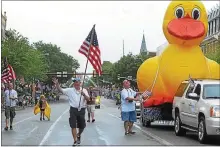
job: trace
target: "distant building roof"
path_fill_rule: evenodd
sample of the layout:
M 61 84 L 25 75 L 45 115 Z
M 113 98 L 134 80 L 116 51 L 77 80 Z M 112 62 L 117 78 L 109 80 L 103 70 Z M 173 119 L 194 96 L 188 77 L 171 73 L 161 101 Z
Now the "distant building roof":
M 143 33 L 143 36 L 140 50 L 140 54 L 144 52 L 146 53 L 147 51 L 146 42 L 145 41 L 145 37 Z
M 156 56 L 156 52 L 148 52 L 148 56 L 152 57 Z

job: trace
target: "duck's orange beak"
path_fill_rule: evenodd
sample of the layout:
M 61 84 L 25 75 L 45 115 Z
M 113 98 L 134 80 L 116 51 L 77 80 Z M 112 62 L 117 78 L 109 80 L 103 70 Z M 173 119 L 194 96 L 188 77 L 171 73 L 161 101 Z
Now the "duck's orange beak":
M 183 18 L 177 19 L 172 20 L 168 25 L 168 32 L 172 35 L 178 38 L 185 40 L 189 40 L 198 38 L 202 37 L 205 33 L 205 28 L 204 24 L 200 21 L 192 19 L 188 14 Z

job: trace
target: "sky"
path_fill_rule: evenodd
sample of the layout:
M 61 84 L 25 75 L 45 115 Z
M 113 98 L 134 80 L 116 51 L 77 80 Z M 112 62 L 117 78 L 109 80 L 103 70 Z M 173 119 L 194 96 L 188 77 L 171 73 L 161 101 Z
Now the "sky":
M 163 34 L 162 25 L 164 14 L 169 3 L 169 1 L 96 1 L 2 1 L 2 12 L 6 11 L 8 20 L 6 29 L 12 28 L 20 32 L 23 36 L 28 37 L 31 42 L 36 42 L 41 40 L 46 43 L 53 43 L 60 47 L 62 52 L 69 54 L 79 61 L 80 67 L 77 71 L 84 72 L 86 61 L 86 57 L 77 51 L 87 36 L 93 25 L 96 24 L 96 29 L 99 45 L 101 52 L 101 60 L 114 62 L 118 61 L 123 54 L 123 39 L 125 46 L 125 54 L 131 52 L 134 54 L 139 54 L 144 31 L 148 51 L 156 51 L 157 47 L 167 41 Z M 203 1 L 204 5 L 208 11 L 219 2 L 217 1 Z M 93 68 L 89 63 L 87 72 L 92 72 Z

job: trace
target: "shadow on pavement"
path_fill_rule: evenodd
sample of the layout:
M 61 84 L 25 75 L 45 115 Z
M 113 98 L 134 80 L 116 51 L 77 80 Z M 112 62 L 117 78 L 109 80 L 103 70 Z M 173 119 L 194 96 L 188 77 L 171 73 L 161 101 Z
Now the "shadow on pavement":
M 174 126 L 160 125 L 152 125 L 149 127 L 155 130 L 162 131 L 166 131 L 173 132 L 173 133 L 175 136 L 174 131 Z M 211 145 L 218 146 L 220 145 L 220 141 L 219 136 L 215 136 L 213 137 L 209 137 L 209 140 L 208 138 L 207 144 L 203 144 L 206 145 Z M 181 136 L 191 140 L 198 141 L 198 138 L 197 133 L 193 132 L 187 131 L 187 134 L 185 136 Z M 202 143 L 201 145 L 203 145 Z
M 170 132 L 174 130 L 174 126 L 162 125 L 153 125 L 153 124 L 149 127 L 155 129 L 155 130 L 159 130 L 170 131 Z
M 215 136 L 213 137 L 209 137 L 207 143 L 203 145 L 210 145 L 219 146 L 220 145 L 220 141 L 219 136 Z M 183 137 L 189 138 L 187 139 L 191 139 L 197 141 L 198 141 L 198 138 L 197 133 L 193 132 L 187 132 L 187 134 Z

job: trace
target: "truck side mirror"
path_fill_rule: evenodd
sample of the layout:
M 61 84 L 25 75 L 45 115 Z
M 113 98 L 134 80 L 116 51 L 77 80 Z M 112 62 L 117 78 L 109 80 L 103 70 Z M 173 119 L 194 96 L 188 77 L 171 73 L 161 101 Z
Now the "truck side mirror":
M 195 93 L 189 93 L 189 98 L 196 99 L 194 100 L 199 100 L 199 96 Z

